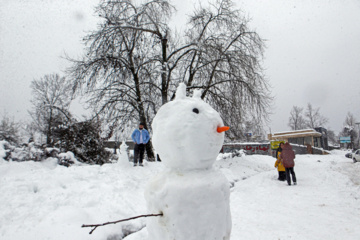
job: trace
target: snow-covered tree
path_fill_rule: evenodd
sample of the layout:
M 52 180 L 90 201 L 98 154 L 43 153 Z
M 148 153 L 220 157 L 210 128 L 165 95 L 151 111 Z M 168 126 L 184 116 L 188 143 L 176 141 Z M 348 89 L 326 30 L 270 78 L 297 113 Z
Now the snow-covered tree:
M 306 128 L 306 124 L 305 120 L 303 116 L 303 108 L 297 106 L 293 106 L 292 111 L 291 109 L 288 125 L 292 130 L 298 130 Z
M 333 146 L 338 146 L 339 144 L 339 139 L 336 135 L 334 131 L 330 129 L 327 129 L 327 136 L 329 144 Z
M 191 49 L 183 59 L 179 74 L 185 81 L 189 89 L 201 89 L 203 92 L 201 97 L 211 104 L 223 117 L 226 125 L 231 126 L 231 130 L 227 132 L 227 136 L 234 138 L 241 139 L 246 131 L 242 126 L 248 122 L 252 122 L 257 124 L 257 126 L 262 126 L 269 112 L 271 99 L 268 89 L 268 84 L 262 73 L 261 62 L 264 45 L 263 41 L 255 31 L 249 28 L 249 21 L 239 10 L 235 9 L 232 1 L 226 0 L 210 3 L 208 7 L 201 5 L 195 9 L 194 13 L 190 17 L 185 39 L 187 43 L 196 43 L 195 48 Z
M 4 113 L 0 121 L 0 140 L 4 140 L 12 144 L 18 144 L 19 142 L 19 132 L 20 124 L 18 123 L 5 112 Z
M 343 125 L 342 131 L 340 132 L 340 136 L 344 136 L 351 137 L 351 146 L 353 149 L 355 141 L 358 137 L 358 133 L 357 131 L 356 124 L 357 120 L 356 119 L 352 113 L 348 112 L 346 117 L 345 118 Z
M 307 127 L 310 128 L 323 127 L 328 121 L 328 119 L 320 114 L 320 108 L 313 108 L 312 104 L 308 103 L 305 112 L 305 119 Z
M 266 119 L 270 99 L 267 82 L 263 76 L 260 64 L 264 46 L 263 41 L 254 30 L 249 29 L 247 20 L 233 5 L 230 0 L 219 0 L 207 7 L 200 6 L 190 15 L 189 22 L 182 34 L 171 31 L 169 20 L 174 9 L 168 0 L 154 0 L 141 3 L 125 0 L 105 1 L 100 2 L 96 13 L 104 20 L 98 29 L 85 37 L 85 41 L 87 53 L 82 60 L 73 60 L 73 67 L 69 70 L 76 91 L 87 94 L 90 98 L 89 103 L 96 108 L 97 112 L 104 115 L 108 121 L 121 129 L 136 125 L 141 121 L 145 122 L 145 128 L 150 129 L 152 120 L 160 106 L 173 98 L 175 94 L 175 89 L 179 82 L 185 82 L 190 93 L 195 89 L 203 90 L 202 96 L 222 114 L 227 124 L 232 126 L 230 136 L 242 136 L 244 129 L 240 129 L 238 122 L 244 122 L 256 119 L 260 123 Z
M 31 101 L 34 108 L 29 112 L 33 120 L 34 126 L 42 133 L 46 136 L 46 145 L 52 146 L 56 141 L 53 137 L 53 129 L 60 125 L 69 120 L 68 109 L 72 100 L 72 85 L 63 77 L 61 77 L 57 74 L 50 74 L 46 75 L 39 79 L 35 79 L 31 82 L 31 86 L 33 97 Z
M 348 128 L 350 128 L 354 129 L 356 125 L 357 120 L 356 119 L 352 113 L 350 112 L 348 112 L 343 124 L 344 126 L 348 126 Z

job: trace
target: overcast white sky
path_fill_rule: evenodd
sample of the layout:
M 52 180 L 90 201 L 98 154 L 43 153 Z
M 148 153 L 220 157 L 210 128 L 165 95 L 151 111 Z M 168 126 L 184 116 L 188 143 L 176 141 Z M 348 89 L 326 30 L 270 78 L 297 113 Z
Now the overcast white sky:
M 326 126 L 338 133 L 341 129 L 347 112 L 351 112 L 360 121 L 360 6 L 360 0 L 266 0 L 234 0 L 237 7 L 253 20 L 249 25 L 257 31 L 262 38 L 266 39 L 267 46 L 264 63 L 265 73 L 272 86 L 271 93 L 275 96 L 271 121 L 265 130 L 274 132 L 290 130 L 287 125 L 290 111 L 294 105 L 305 108 L 308 102 L 315 107 L 320 107 L 320 112 L 330 120 Z M 68 65 L 67 61 L 61 58 L 65 52 L 74 57 L 81 55 L 83 47 L 81 40 L 89 30 L 96 28 L 97 20 L 93 10 L 99 0 L 0 0 L 0 114 L 6 112 L 17 120 L 29 119 L 27 112 L 31 107 L 30 101 L 31 95 L 30 84 L 33 79 L 38 79 L 46 74 L 61 73 Z M 194 4 L 189 0 L 172 1 L 179 11 L 175 18 L 177 22 L 186 18 L 184 13 Z M 81 112 L 75 115 L 81 116 Z

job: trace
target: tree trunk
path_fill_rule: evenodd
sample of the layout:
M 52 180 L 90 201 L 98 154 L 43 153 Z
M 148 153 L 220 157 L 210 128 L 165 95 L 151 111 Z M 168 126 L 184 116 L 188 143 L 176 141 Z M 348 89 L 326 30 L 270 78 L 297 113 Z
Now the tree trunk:
M 48 147 L 51 147 L 51 134 L 52 136 L 51 132 L 52 118 L 52 109 L 50 109 L 50 114 L 48 122 L 48 127 L 46 139 L 46 143 Z
M 161 77 L 162 81 L 161 85 L 162 103 L 163 106 L 168 101 L 167 98 L 167 87 L 168 89 L 167 80 L 167 39 L 165 38 L 163 38 L 161 43 L 162 45 L 162 70 Z
M 143 103 L 141 97 L 141 93 L 139 85 L 139 80 L 137 75 L 135 74 L 133 74 L 135 83 L 137 98 L 139 114 L 139 120 L 144 123 L 144 127 L 147 131 L 148 129 L 148 125 L 147 120 L 145 114 Z M 149 161 L 154 161 L 154 152 L 153 152 L 151 140 L 150 139 L 147 145 L 146 143 L 146 152 Z
M 148 143 L 146 145 L 146 150 L 147 156 L 149 161 L 155 161 L 155 157 L 154 155 L 152 143 L 151 138 Z

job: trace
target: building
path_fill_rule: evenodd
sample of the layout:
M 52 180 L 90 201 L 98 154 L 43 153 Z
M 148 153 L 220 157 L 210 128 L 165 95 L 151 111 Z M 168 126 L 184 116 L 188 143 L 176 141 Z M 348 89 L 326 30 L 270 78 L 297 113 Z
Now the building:
M 321 135 L 319 142 L 320 140 L 320 145 L 323 149 L 327 150 L 331 150 L 329 149 L 328 140 L 327 129 L 326 129 L 322 127 L 317 127 L 319 128 L 314 128 L 316 131 L 322 134 L 322 137 Z
M 291 131 L 283 132 L 279 132 L 272 134 L 268 134 L 268 139 L 271 141 L 281 141 L 288 142 L 293 145 L 304 146 L 304 149 L 298 148 L 297 151 L 299 153 L 306 153 L 327 154 L 322 150 L 328 150 L 327 133 L 326 128 L 318 128 L 316 129 L 307 129 Z

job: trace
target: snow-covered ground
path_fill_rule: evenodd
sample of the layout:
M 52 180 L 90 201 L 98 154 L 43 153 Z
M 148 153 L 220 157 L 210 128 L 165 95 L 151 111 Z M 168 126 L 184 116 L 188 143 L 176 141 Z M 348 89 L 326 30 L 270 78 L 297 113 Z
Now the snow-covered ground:
M 150 178 L 166 168 L 159 162 L 146 162 L 144 168 L 123 164 L 108 164 L 101 166 L 73 166 L 68 168 L 57 165 L 52 158 L 43 163 L 33 162 L 7 162 L 0 159 L 0 240 L 41 240 L 45 239 L 58 240 L 71 239 L 78 240 L 93 239 L 116 240 L 129 233 L 139 231 L 123 238 L 129 240 L 147 240 L 146 220 L 143 218 L 122 223 L 99 227 L 89 236 L 90 228 L 81 228 L 81 224 L 103 223 L 144 214 L 148 214 L 144 197 L 145 186 Z M 344 156 L 346 152 L 333 150 L 330 155 L 297 155 L 295 170 L 299 185 L 291 186 L 277 180 L 277 172 L 274 166 L 275 159 L 269 156 L 256 155 L 222 159 L 220 155 L 214 167 L 220 169 L 228 179 L 231 186 L 232 240 L 243 239 L 360 239 L 360 229 L 359 225 L 360 215 L 360 163 L 354 163 Z

